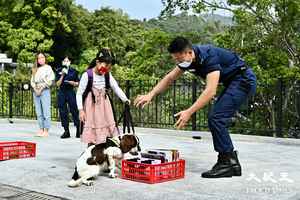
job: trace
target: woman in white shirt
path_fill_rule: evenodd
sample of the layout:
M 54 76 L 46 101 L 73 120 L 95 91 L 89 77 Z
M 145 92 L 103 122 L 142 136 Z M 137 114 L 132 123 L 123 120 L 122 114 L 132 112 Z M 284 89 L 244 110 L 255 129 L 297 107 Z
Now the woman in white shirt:
M 116 136 L 119 134 L 113 114 L 111 103 L 109 99 L 106 95 L 105 82 L 109 82 L 109 84 L 112 89 L 123 102 L 131 103 L 125 94 L 122 90 L 121 90 L 116 81 L 110 72 L 113 62 L 113 57 L 108 49 L 102 49 L 97 55 L 96 57 L 89 67 L 89 69 L 82 75 L 77 92 L 76 98 L 77 104 L 79 111 L 79 115 L 80 119 L 84 124 L 81 140 L 85 143 L 90 144 L 97 144 L 106 142 L 106 138 Z
M 33 95 L 36 113 L 39 126 L 39 130 L 37 134 L 37 136 L 42 137 L 47 137 L 51 122 L 51 98 L 50 87 L 53 83 L 55 78 L 55 74 L 50 66 L 46 64 L 46 59 L 45 54 L 41 53 L 37 53 L 36 60 L 35 64 L 32 69 L 31 85 L 33 89 Z

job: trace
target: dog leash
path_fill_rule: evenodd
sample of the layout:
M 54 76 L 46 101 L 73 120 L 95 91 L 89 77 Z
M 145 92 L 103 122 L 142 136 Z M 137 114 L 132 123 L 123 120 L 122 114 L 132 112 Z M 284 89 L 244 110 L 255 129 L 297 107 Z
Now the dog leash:
M 124 111 L 123 111 L 121 116 L 117 122 L 117 128 L 122 120 L 123 120 L 123 132 L 125 135 L 126 129 L 127 127 L 127 132 L 130 133 L 131 133 L 130 127 L 132 129 L 133 135 L 135 135 L 134 122 L 133 124 L 132 116 L 130 110 L 130 105 L 126 103 L 124 106 Z
M 128 133 L 127 134 L 131 134 L 130 127 L 132 130 L 132 135 L 135 136 L 136 139 L 138 143 L 137 149 L 138 147 L 138 151 L 141 151 L 140 142 L 140 141 L 136 134 L 135 133 L 134 125 L 130 109 L 130 105 L 126 103 L 125 102 L 124 109 L 124 110 L 122 114 L 117 123 L 117 128 L 122 119 L 123 119 L 123 134 L 126 134 L 126 128 Z

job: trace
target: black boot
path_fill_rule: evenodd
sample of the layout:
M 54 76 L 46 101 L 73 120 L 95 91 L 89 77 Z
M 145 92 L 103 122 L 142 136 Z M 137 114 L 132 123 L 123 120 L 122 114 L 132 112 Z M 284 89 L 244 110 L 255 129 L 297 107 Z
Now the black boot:
M 80 138 L 80 126 L 77 126 L 76 129 L 76 138 Z
M 205 178 L 220 178 L 224 177 L 241 176 L 241 166 L 238 159 L 236 150 L 235 152 L 225 153 L 219 153 L 217 162 L 213 167 L 212 169 L 206 172 L 202 173 L 202 177 Z
M 63 139 L 70 138 L 70 135 L 69 128 L 65 128 L 64 127 L 65 131 L 61 136 L 60 138 Z

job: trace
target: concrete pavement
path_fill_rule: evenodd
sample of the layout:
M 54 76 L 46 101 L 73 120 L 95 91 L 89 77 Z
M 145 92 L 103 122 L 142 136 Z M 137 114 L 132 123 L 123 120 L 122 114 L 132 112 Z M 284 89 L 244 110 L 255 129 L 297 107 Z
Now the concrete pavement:
M 78 188 L 70 188 L 66 186 L 72 175 L 75 161 L 85 147 L 75 136 L 75 128 L 71 129 L 74 136 L 70 139 L 61 140 L 59 137 L 63 130 L 58 123 L 53 123 L 50 132 L 50 138 L 38 138 L 34 137 L 37 127 L 37 122 L 28 120 L 16 120 L 10 125 L 6 119 L 0 119 L 0 141 L 10 141 L 23 140 L 37 143 L 37 154 L 36 158 L 4 161 L 0 162 L 0 183 L 19 187 L 38 192 L 70 199 L 79 200 L 87 199 L 134 200 L 142 199 L 149 200 L 180 200 L 185 199 L 234 200 L 261 199 L 300 200 L 300 140 L 237 135 L 232 135 L 235 146 L 239 151 L 239 156 L 243 169 L 243 176 L 239 177 L 220 179 L 201 179 L 201 172 L 211 168 L 216 160 L 216 154 L 213 149 L 210 133 L 203 132 L 195 132 L 155 129 L 137 128 L 137 133 L 140 138 L 142 149 L 151 148 L 175 148 L 180 150 L 181 157 L 186 160 L 186 175 L 184 179 L 152 185 L 125 180 L 119 178 L 113 179 L 100 175 L 92 187 L 82 186 Z M 191 135 L 202 135 L 202 140 L 193 140 Z M 3 198 L 0 190 L 0 199 Z

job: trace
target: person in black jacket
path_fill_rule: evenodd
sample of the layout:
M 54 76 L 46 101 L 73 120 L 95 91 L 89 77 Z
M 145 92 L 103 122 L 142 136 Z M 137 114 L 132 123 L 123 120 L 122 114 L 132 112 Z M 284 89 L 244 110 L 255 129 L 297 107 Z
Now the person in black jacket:
M 56 84 L 58 87 L 58 105 L 61 122 L 64 129 L 64 133 L 61 136 L 62 139 L 66 138 L 70 138 L 69 123 L 69 111 L 71 112 L 74 124 L 76 127 L 76 137 L 79 138 L 80 136 L 79 123 L 79 115 L 76 102 L 76 94 L 74 90 L 74 88 L 78 86 L 79 84 L 79 80 L 78 71 L 72 67 L 70 66 L 71 62 L 69 58 L 69 57 L 66 56 L 62 62 L 62 67 L 58 68 L 56 72 Z

